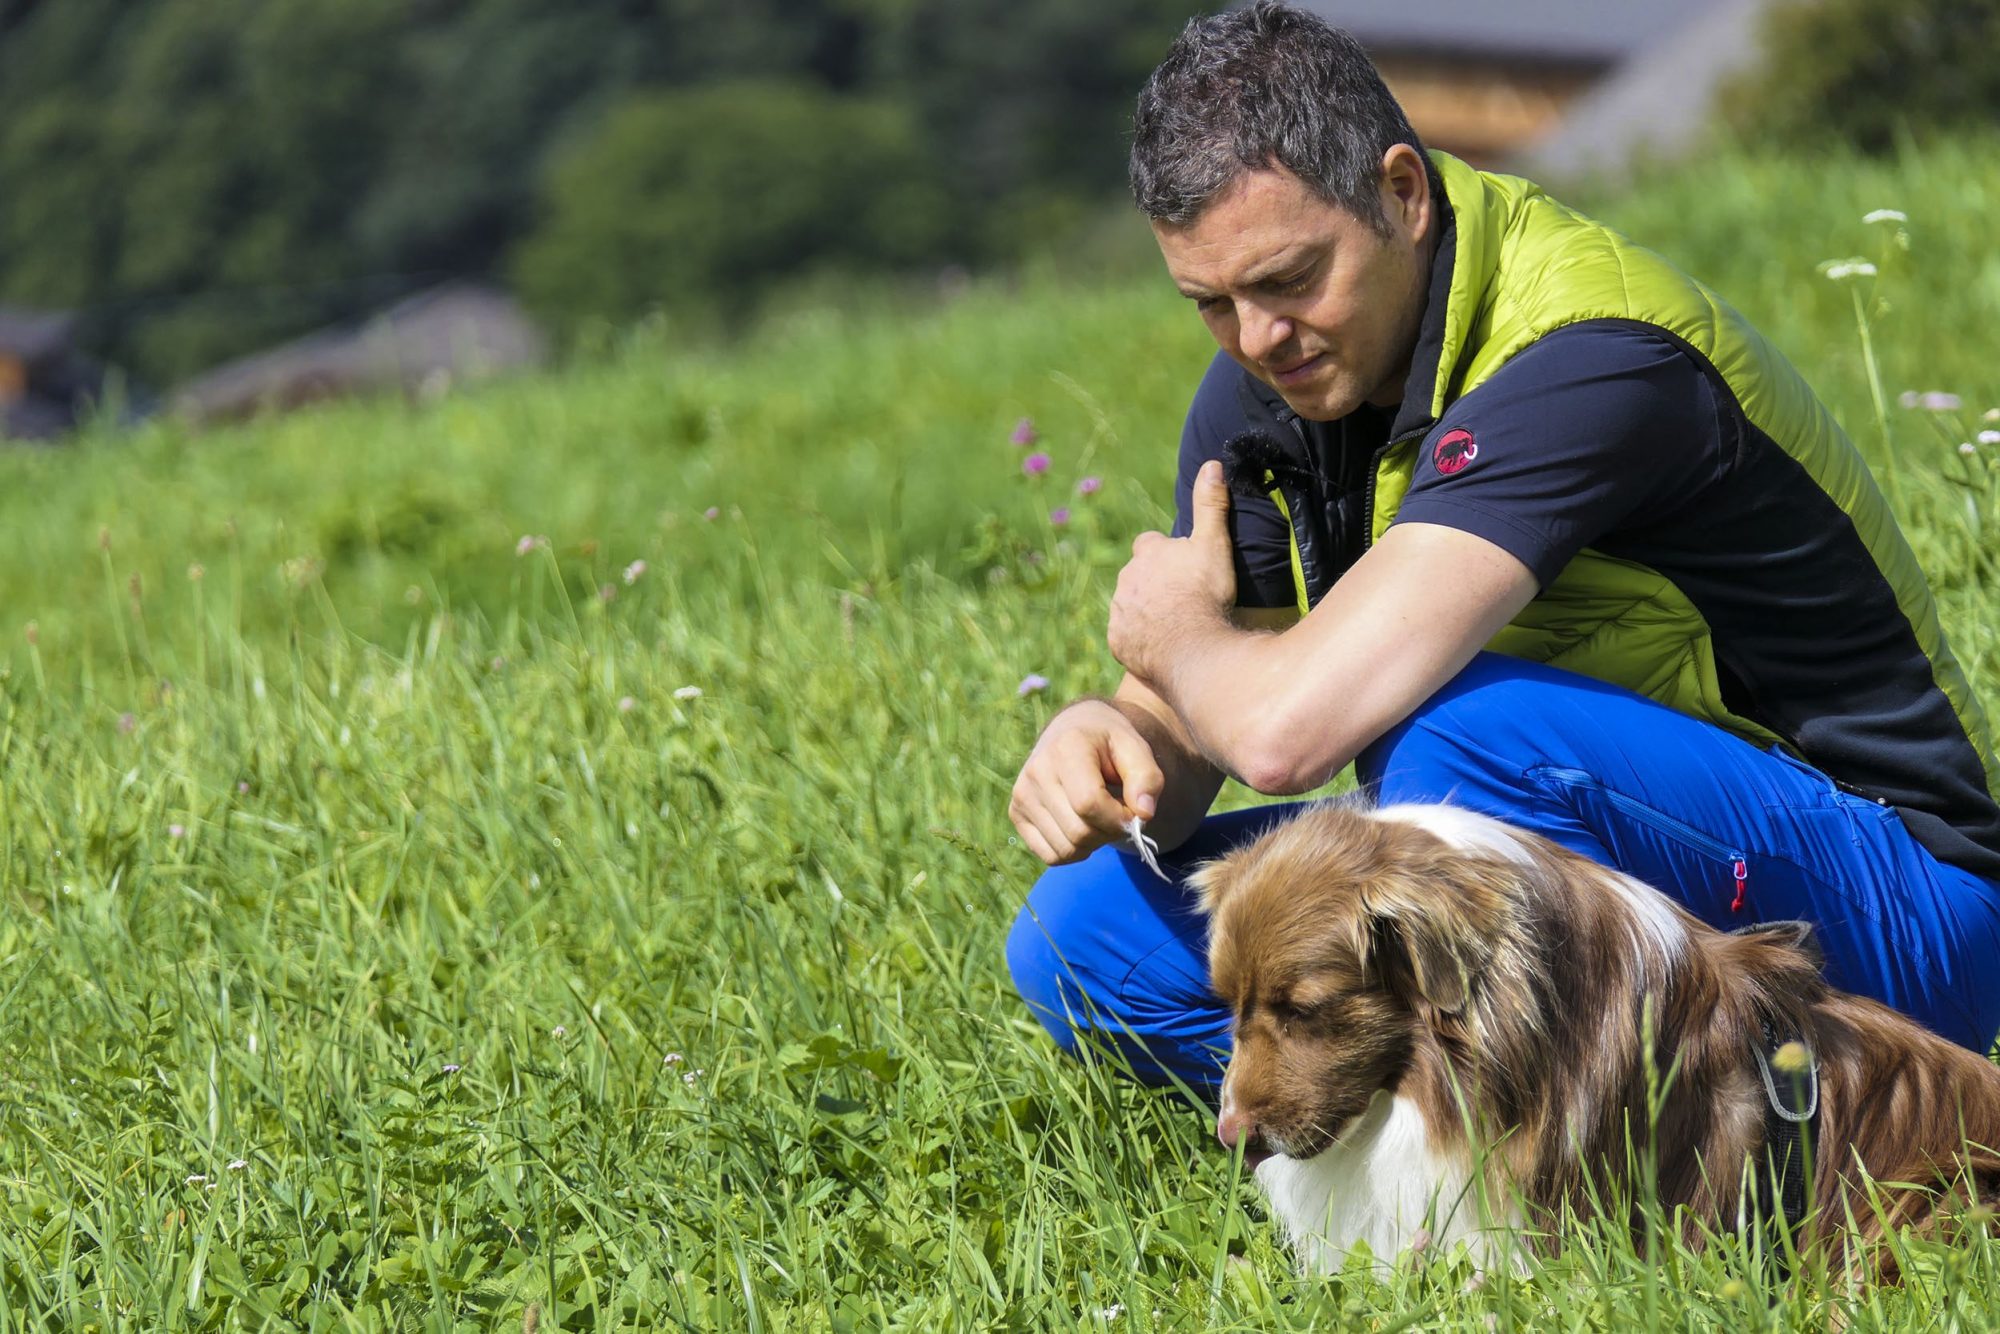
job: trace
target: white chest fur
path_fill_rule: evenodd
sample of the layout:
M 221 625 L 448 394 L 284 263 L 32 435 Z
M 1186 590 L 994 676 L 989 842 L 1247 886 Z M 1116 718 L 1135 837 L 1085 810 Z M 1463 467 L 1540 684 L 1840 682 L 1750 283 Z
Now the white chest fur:
M 1463 1240 L 1481 1268 L 1493 1268 L 1509 1251 L 1509 1240 L 1519 1228 L 1509 1203 L 1495 1202 L 1507 1216 L 1496 1229 L 1491 1220 L 1492 1211 L 1473 1182 L 1469 1161 L 1453 1161 L 1431 1150 L 1423 1114 L 1412 1100 L 1391 1095 L 1381 1091 L 1340 1141 L 1308 1161 L 1276 1156 L 1260 1165 L 1255 1176 L 1268 1197 L 1274 1219 L 1306 1271 L 1338 1271 L 1350 1251 L 1364 1241 L 1375 1260 L 1386 1265 L 1426 1233 L 1432 1246 L 1448 1249 Z

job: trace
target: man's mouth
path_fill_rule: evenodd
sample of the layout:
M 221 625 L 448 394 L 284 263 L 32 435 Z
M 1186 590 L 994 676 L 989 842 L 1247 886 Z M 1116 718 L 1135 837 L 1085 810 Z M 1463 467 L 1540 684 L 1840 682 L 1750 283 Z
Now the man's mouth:
M 1274 369 L 1272 373 L 1274 381 L 1281 386 L 1287 386 L 1301 382 L 1309 377 L 1321 365 L 1325 354 L 1319 353 L 1303 359 L 1281 369 Z

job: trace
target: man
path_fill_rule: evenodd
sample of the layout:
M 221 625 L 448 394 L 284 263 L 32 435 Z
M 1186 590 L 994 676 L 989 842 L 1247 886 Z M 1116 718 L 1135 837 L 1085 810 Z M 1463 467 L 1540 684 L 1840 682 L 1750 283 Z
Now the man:
M 1179 880 L 1196 863 L 1286 817 L 1285 806 L 1203 819 L 1225 772 L 1268 794 L 1307 792 L 1354 762 L 1360 783 L 1382 802 L 1449 800 L 1514 822 L 1648 881 L 1718 928 L 1792 918 L 1815 923 L 1833 984 L 1876 997 L 1982 1052 L 2000 1027 L 2000 784 L 1982 711 L 1948 646 L 1913 556 L 1854 448 L 1782 355 L 1691 278 L 1518 180 L 1484 174 L 1423 148 L 1355 42 L 1307 14 L 1267 3 L 1190 24 L 1140 95 L 1131 175 L 1172 277 L 1222 347 L 1194 397 L 1182 443 L 1176 536 L 1141 535 L 1111 603 L 1108 644 L 1127 673 L 1112 698 L 1077 701 L 1052 720 L 1020 771 L 1009 812 L 1027 846 L 1052 867 L 1032 892 L 1007 946 L 1017 987 L 1061 1043 L 1087 1035 L 1124 1050 L 1140 1077 L 1213 1090 L 1227 1056 L 1229 1018 L 1207 988 L 1203 926 Z M 1124 823 L 1135 815 L 1168 852 L 1165 883 L 1134 857 Z

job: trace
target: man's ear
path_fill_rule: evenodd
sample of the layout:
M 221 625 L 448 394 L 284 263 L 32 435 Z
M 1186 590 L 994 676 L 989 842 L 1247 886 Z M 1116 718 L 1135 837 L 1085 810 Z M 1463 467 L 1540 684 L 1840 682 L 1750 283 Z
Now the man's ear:
M 1413 242 L 1421 241 L 1429 234 L 1435 211 L 1428 163 L 1419 151 L 1407 144 L 1393 145 L 1383 156 L 1380 175 L 1381 201 L 1385 216 L 1395 232 Z
M 1468 1006 L 1475 983 L 1492 959 L 1495 895 L 1463 877 L 1397 874 L 1383 877 L 1362 890 L 1363 915 L 1355 944 L 1364 965 L 1377 971 L 1389 991 L 1412 1003 L 1421 1001 L 1443 1014 L 1458 1015 Z

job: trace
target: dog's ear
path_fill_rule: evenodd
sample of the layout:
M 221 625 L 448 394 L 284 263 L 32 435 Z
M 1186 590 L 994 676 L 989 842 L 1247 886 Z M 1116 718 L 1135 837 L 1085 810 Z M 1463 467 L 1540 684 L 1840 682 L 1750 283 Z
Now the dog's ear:
M 1185 877 L 1185 885 L 1194 892 L 1199 910 L 1211 918 L 1216 915 L 1233 890 L 1238 879 L 1232 872 L 1232 865 L 1237 859 L 1230 855 L 1201 863 Z
M 1364 965 L 1378 971 L 1388 989 L 1411 1001 L 1421 1000 L 1445 1015 L 1461 1014 L 1470 1001 L 1473 984 L 1492 959 L 1494 895 L 1468 878 L 1419 874 L 1393 874 L 1380 877 L 1362 890 L 1363 919 L 1356 947 Z
M 1765 937 L 1777 943 L 1796 949 L 1807 957 L 1815 970 L 1823 970 L 1826 962 L 1824 952 L 1812 923 L 1801 920 L 1776 920 L 1742 927 L 1731 934 Z

